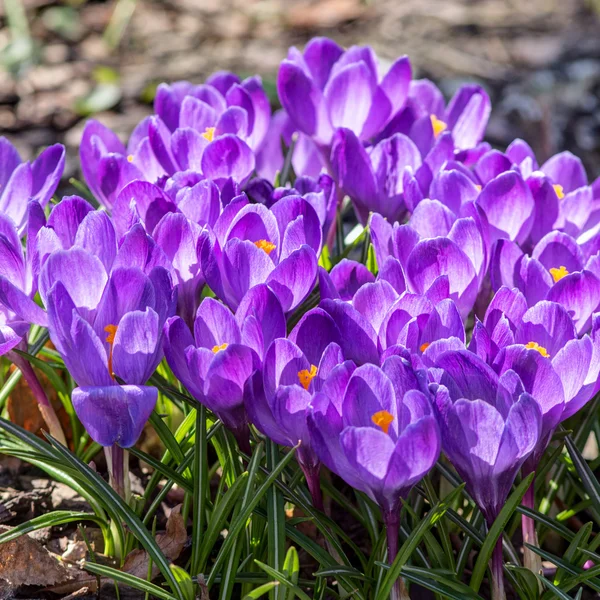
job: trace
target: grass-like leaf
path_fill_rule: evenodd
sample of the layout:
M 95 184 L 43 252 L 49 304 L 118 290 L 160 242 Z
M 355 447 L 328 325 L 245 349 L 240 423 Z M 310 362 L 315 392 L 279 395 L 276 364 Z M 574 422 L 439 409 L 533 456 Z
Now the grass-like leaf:
M 536 474 L 532 473 L 522 480 L 515 490 L 509 497 L 489 531 L 486 537 L 477 559 L 470 582 L 470 587 L 478 593 L 492 554 L 497 542 L 509 521 L 513 515 Z

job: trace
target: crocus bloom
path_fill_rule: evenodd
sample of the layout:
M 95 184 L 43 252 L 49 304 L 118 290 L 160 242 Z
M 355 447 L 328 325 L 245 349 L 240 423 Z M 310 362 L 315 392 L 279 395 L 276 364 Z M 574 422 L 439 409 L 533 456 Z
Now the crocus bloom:
M 243 299 L 235 315 L 223 304 L 212 298 L 205 298 L 197 310 L 193 335 L 181 317 L 170 318 L 165 325 L 165 355 L 174 373 L 185 386 L 194 398 L 212 410 L 235 435 L 243 451 L 249 452 L 248 423 L 243 401 L 244 385 L 255 369 L 260 368 L 267 348 L 275 338 L 285 336 L 286 326 L 284 314 L 278 299 L 265 284 L 250 289 Z
M 331 168 L 337 183 L 352 200 L 358 218 L 362 225 L 366 223 L 371 212 L 378 213 L 392 222 L 400 220 L 406 208 L 404 201 L 404 176 L 417 170 L 421 164 L 421 157 L 418 149 L 408 136 L 397 134 L 380 142 L 375 146 L 366 150 L 359 139 L 351 129 L 341 128 L 336 131 L 333 141 L 331 152 Z
M 438 356 L 433 374 L 438 382 L 431 387 L 435 394 L 435 408 L 440 424 L 443 450 L 467 485 L 467 489 L 484 515 L 489 527 L 494 522 L 506 500 L 519 469 L 531 454 L 539 440 L 542 428 L 542 414 L 537 402 L 524 390 L 518 376 L 512 371 L 506 371 L 501 378 L 480 358 L 467 350 L 450 350 Z M 504 589 L 502 567 L 502 542 L 500 539 L 492 558 L 492 571 L 494 591 L 494 598 L 504 598 Z
M 277 84 L 280 100 L 295 128 L 299 131 L 311 136 L 318 145 L 324 148 L 329 147 L 335 129 L 342 127 L 350 129 L 362 140 L 368 140 L 378 134 L 389 121 L 404 105 L 411 76 L 411 67 L 407 57 L 402 57 L 395 61 L 383 78 L 379 77 L 376 55 L 371 48 L 354 46 L 345 51 L 332 40 L 325 38 L 315 38 L 309 42 L 301 54 L 294 46 L 289 50 L 287 59 L 282 62 L 279 70 Z
M 215 73 L 208 78 L 205 84 L 195 85 L 184 80 L 170 84 L 164 83 L 158 86 L 154 104 L 155 111 L 170 131 L 174 132 L 180 128 L 191 128 L 209 140 L 225 133 L 233 133 L 245 140 L 249 147 L 256 152 L 261 146 L 268 129 L 271 114 L 269 100 L 263 88 L 260 77 L 254 76 L 241 81 L 238 76 L 230 72 L 221 71 Z
M 405 278 L 408 290 L 421 295 L 426 294 L 434 301 L 448 297 L 454 300 L 463 318 L 467 317 L 472 308 L 485 275 L 488 262 L 488 237 L 486 225 L 472 202 L 464 210 L 465 215 L 459 218 L 438 201 L 420 201 L 408 225 L 390 224 L 377 214 L 373 214 L 369 225 L 378 264 L 388 267 L 393 263 L 401 268 Z
M 156 402 L 157 389 L 143 385 L 151 376 L 162 358 L 162 328 L 165 321 L 175 310 L 176 299 L 173 293 L 168 272 L 162 267 L 151 268 L 147 276 L 140 268 L 115 266 L 109 274 L 99 257 L 75 246 L 69 250 L 56 250 L 47 259 L 40 273 L 40 294 L 48 310 L 48 327 L 52 341 L 60 352 L 69 371 L 79 386 L 72 393 L 73 405 L 80 419 L 93 439 L 103 446 L 117 444 L 127 448 L 135 443 Z M 125 384 L 117 384 L 117 378 Z
M 413 139 L 424 158 L 442 138 L 444 133 L 451 132 L 454 146 L 458 152 L 457 158 L 471 162 L 480 154 L 476 149 L 483 138 L 491 110 L 491 103 L 488 95 L 481 86 L 470 84 L 461 86 L 447 106 L 439 89 L 428 79 L 410 81 L 406 106 L 398 113 L 381 134 L 380 139 L 390 137 L 396 133 L 404 133 Z
M 541 300 L 548 300 L 562 304 L 572 315 L 579 333 L 589 330 L 592 315 L 600 305 L 600 272 L 597 255 L 586 259 L 582 249 L 572 237 L 559 231 L 552 231 L 542 238 L 535 246 L 530 255 L 526 254 L 514 243 L 508 240 L 499 240 L 494 249 L 490 267 L 491 283 L 496 290 L 502 286 L 515 287 L 522 291 L 530 307 Z
M 291 196 L 300 196 L 314 208 L 321 224 L 323 240 L 326 240 L 331 231 L 336 212 L 337 200 L 337 188 L 332 178 L 326 174 L 322 174 L 315 178 L 307 176 L 297 177 L 292 187 L 281 187 L 275 188 L 267 181 L 263 179 L 253 179 L 246 188 L 246 193 L 256 201 L 270 207 L 283 198 Z
M 503 287 L 496 294 L 489 306 L 483 322 L 476 322 L 470 347 L 500 375 L 511 368 L 520 376 L 526 391 L 531 394 L 540 406 L 543 415 L 542 432 L 534 453 L 527 462 L 529 473 L 535 469 L 558 423 L 573 415 L 592 398 L 598 388 L 598 377 L 600 370 L 600 339 L 598 335 L 599 319 L 595 317 L 591 335 L 577 336 L 573 320 L 565 307 L 555 302 L 540 301 L 529 309 L 521 292 Z
M 63 172 L 65 163 L 65 148 L 59 144 L 48 147 L 32 162 L 23 162 L 14 146 L 5 137 L 0 137 L 0 212 L 7 216 L 13 221 L 17 228 L 22 233 L 27 217 L 27 208 L 29 200 L 34 200 L 44 208 L 56 190 Z
M 257 371 L 247 388 L 246 399 L 246 409 L 251 420 L 260 431 L 281 445 L 292 446 L 301 443 L 296 455 L 299 463 L 303 470 L 316 505 L 322 509 L 319 481 L 320 462 L 313 449 L 307 427 L 306 415 L 314 395 L 326 385 L 337 385 L 332 381 L 325 383 L 330 376 L 337 381 L 354 366 L 351 362 L 345 363 L 340 347 L 341 333 L 330 316 L 318 307 L 305 314 L 291 332 L 288 338 L 275 339 L 267 350 L 262 371 Z
M 214 236 L 204 242 L 201 248 L 201 263 L 206 282 L 216 295 L 234 309 L 238 306 L 248 289 L 265 282 L 278 297 L 286 313 L 298 306 L 312 290 L 317 275 L 317 257 L 320 253 L 322 236 L 320 221 L 314 209 L 305 199 L 296 196 L 281 199 L 269 209 L 259 204 L 249 204 L 244 197 L 228 205 L 213 227 Z
M 500 377 L 483 361 L 475 354 L 466 350 L 450 350 L 440 355 L 436 362 L 435 406 L 440 422 L 443 450 L 466 483 L 469 491 L 491 526 L 508 496 L 512 484 L 521 466 L 534 449 L 540 436 L 542 415 L 539 406 L 531 396 L 518 386 L 513 386 L 514 377 L 507 375 Z
M 382 367 L 368 364 L 346 373 L 346 385 L 340 377 L 335 385 L 324 385 L 313 401 L 308 421 L 312 444 L 321 461 L 350 485 L 366 493 L 381 507 L 386 523 L 398 525 L 399 502 L 421 478 L 426 475 L 438 459 L 440 448 L 440 436 L 436 419 L 433 415 L 424 372 L 414 372 L 408 362 L 398 356 L 392 356 L 385 361 Z

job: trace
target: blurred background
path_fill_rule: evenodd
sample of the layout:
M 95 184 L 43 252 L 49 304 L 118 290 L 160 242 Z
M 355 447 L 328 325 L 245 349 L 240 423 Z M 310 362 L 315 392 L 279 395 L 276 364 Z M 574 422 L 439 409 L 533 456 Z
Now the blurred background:
M 67 145 L 69 156 L 64 177 L 77 175 L 77 147 L 85 119 L 92 115 L 126 138 L 139 120 L 149 113 L 157 83 L 185 79 L 200 83 L 214 70 L 227 69 L 243 75 L 260 74 L 275 106 L 276 100 L 275 82 L 278 65 L 290 45 L 302 46 L 313 36 L 330 36 L 343 45 L 372 44 L 384 63 L 402 54 L 410 55 L 415 76 L 434 79 L 448 96 L 463 81 L 474 80 L 486 86 L 493 100 L 493 113 L 487 140 L 503 148 L 515 137 L 523 137 L 532 145 L 541 161 L 559 150 L 568 149 L 581 156 L 591 177 L 600 174 L 600 0 L 54 0 L 4 0 L 0 7 L 0 133 L 9 137 L 26 159 L 36 154 L 43 146 L 59 141 Z

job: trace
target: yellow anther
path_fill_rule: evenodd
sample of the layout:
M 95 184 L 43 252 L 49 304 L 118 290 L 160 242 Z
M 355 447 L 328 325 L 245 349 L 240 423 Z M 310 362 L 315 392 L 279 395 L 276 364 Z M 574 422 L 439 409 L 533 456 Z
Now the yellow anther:
M 224 344 L 213 346 L 212 351 L 215 354 L 222 350 L 224 350 L 226 349 L 228 345 L 227 343 L 222 343 Z
M 479 193 L 482 189 L 482 186 L 477 184 L 475 186 L 478 192 L 479 190 Z
M 253 243 L 260 249 L 261 249 L 268 255 L 276 248 L 275 244 L 264 239 L 262 239 L 255 242 Z
M 311 365 L 310 370 L 306 369 L 302 370 L 298 372 L 298 378 L 301 385 L 307 391 L 311 382 L 317 374 L 317 368 L 315 365 Z
M 107 334 L 106 341 L 109 345 L 108 370 L 110 375 L 114 380 L 113 367 L 113 347 L 115 339 L 116 334 L 118 329 L 118 325 L 110 324 L 105 326 L 104 330 Z
M 567 270 L 565 266 L 561 266 L 558 268 L 550 268 L 549 271 L 553 278 L 554 282 L 557 282 L 568 275 L 569 275 L 569 271 Z
M 420 350 L 421 352 L 425 352 L 425 351 L 430 345 L 429 341 L 428 343 L 427 341 L 426 343 L 424 343 L 420 346 Z
M 432 114 L 430 117 L 432 125 L 434 136 L 436 138 L 445 130 L 447 129 L 447 124 L 443 121 L 437 118 L 437 116 Z
M 563 185 L 558 184 L 554 184 L 553 187 L 559 200 L 565 197 Z
M 134 156 L 131 154 L 130 153 L 127 157 L 128 162 L 132 163 L 134 159 Z
M 372 421 L 376 426 L 380 427 L 382 431 L 386 434 L 388 434 L 390 425 L 393 422 L 394 418 L 392 414 L 385 410 L 381 410 L 372 415 Z
M 543 356 L 548 358 L 550 356 L 545 348 L 541 346 L 536 342 L 531 341 L 525 345 L 525 348 L 529 349 L 533 349 L 537 351 Z
M 206 131 L 200 135 L 210 142 L 212 142 L 214 138 L 215 131 L 215 127 L 208 127 L 204 130 Z

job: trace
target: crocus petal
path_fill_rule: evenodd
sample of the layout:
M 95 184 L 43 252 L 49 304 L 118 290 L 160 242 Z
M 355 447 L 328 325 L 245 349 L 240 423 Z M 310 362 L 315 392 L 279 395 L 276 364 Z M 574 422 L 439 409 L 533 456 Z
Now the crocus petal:
M 452 130 L 452 134 L 456 147 L 460 149 L 473 148 L 483 137 L 491 111 L 491 102 L 489 96 L 479 85 L 465 85 L 454 95 L 447 109 L 447 124 Z
M 237 182 L 244 185 L 250 177 L 255 167 L 255 161 L 253 152 L 245 142 L 235 136 L 228 134 L 213 141 L 205 148 L 201 161 L 202 171 L 205 176 L 212 179 L 232 177 Z
M 587 178 L 583 164 L 580 159 L 569 152 L 566 151 L 553 156 L 542 165 L 540 169 L 543 173 L 550 177 L 553 183 L 561 185 L 565 194 L 567 194 L 576 189 L 587 185 Z
M 205 298 L 200 305 L 196 314 L 196 319 L 194 325 L 194 333 L 195 341 L 197 346 L 204 347 L 212 350 L 216 346 L 235 344 L 239 344 L 241 339 L 241 335 L 233 314 L 225 305 L 212 298 Z
M 107 447 L 117 444 L 125 448 L 133 446 L 141 434 L 143 428 L 154 408 L 158 397 L 158 390 L 152 387 L 129 385 L 113 385 L 104 387 L 80 387 L 73 390 L 72 397 L 73 406 L 79 418 L 92 439 L 101 445 Z
M 330 315 L 320 308 L 316 308 L 305 313 L 289 335 L 289 339 L 299 347 L 312 365 L 318 365 L 325 349 L 328 346 L 333 342 L 339 344 L 341 336 L 340 331 Z
M 56 190 L 64 170 L 66 152 L 64 147 L 60 144 L 56 144 L 45 149 L 36 159 L 31 165 L 32 171 L 32 190 L 31 195 L 33 199 L 39 202 L 42 207 L 46 205 Z

